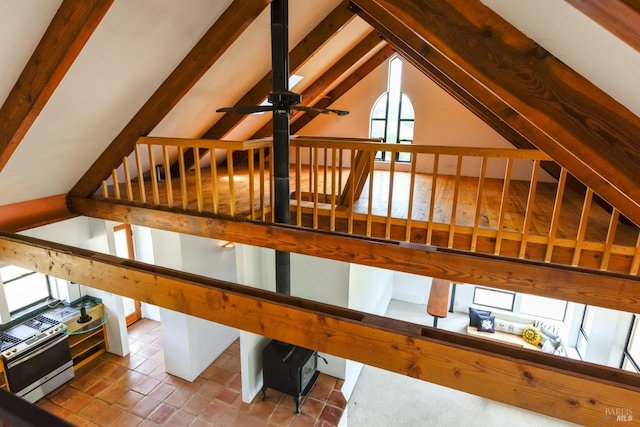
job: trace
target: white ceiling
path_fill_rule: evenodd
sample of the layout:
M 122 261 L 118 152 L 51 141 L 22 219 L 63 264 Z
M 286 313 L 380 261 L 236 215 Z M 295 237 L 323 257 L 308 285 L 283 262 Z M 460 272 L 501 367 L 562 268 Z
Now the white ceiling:
M 113 4 L 6 166 L 0 173 L 0 205 L 68 192 L 83 174 L 226 8 L 232 0 L 115 0 Z M 562 0 L 482 0 L 489 6 L 560 59 L 604 90 L 636 114 L 640 116 L 640 53 L 619 40 Z M 232 105 L 270 70 L 269 8 L 262 14 L 152 132 L 157 136 L 198 137 L 222 115 L 214 112 L 216 108 Z M 61 1 L 23 0 L 0 0 L 0 38 L 12 42 L 0 44 L 0 99 L 4 100 L 43 34 Z M 322 57 L 309 62 L 299 71 L 305 78 L 295 90 L 301 90 L 338 57 L 361 39 L 369 26 L 357 18 L 323 49 Z M 290 49 L 294 46 L 338 4 L 341 0 L 290 0 Z M 231 137 L 245 138 L 269 118 L 256 116 L 235 131 Z

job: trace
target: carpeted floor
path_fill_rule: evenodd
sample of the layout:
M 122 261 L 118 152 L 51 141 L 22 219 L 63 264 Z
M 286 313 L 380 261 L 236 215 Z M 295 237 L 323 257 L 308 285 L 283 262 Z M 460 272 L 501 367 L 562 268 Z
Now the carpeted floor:
M 453 426 L 462 427 L 467 426 L 508 425 L 512 427 L 534 426 L 539 427 L 570 426 L 575 425 L 560 420 L 506 405 L 497 402 L 369 366 L 365 366 L 349 401 L 347 411 L 347 427 L 366 427 Z M 425 312 L 424 306 L 393 300 L 387 311 L 387 316 L 421 324 L 432 325 L 432 319 Z M 455 313 L 439 321 L 438 326 L 450 330 L 462 330 L 469 319 L 464 315 Z

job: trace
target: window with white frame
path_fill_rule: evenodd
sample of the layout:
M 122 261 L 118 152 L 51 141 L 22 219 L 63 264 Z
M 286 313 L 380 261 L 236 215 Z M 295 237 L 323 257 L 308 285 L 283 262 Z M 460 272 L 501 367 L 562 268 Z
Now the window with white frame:
M 372 108 L 370 126 L 370 138 L 381 138 L 384 143 L 393 144 L 411 144 L 413 140 L 415 115 L 412 103 L 406 95 L 401 92 L 402 62 L 397 56 L 389 61 L 388 90 L 379 97 Z M 395 160 L 399 162 L 411 162 L 411 157 L 410 153 L 397 152 Z M 381 151 L 376 154 L 375 160 L 382 161 L 391 161 L 391 152 Z
M 51 295 L 49 279 L 46 275 L 11 265 L 0 267 L 0 276 L 2 280 L 9 312 L 12 314 L 21 311 L 39 303 L 46 301 Z
M 568 304 L 567 301 L 521 293 L 478 286 L 474 286 L 474 291 L 473 304 L 509 311 L 534 317 L 560 321 L 564 321 Z
M 625 370 L 632 372 L 640 373 L 640 315 L 634 314 L 633 318 L 623 356 L 621 367 Z
M 576 345 L 576 348 L 581 358 L 584 359 L 586 354 L 587 347 L 590 335 L 592 330 L 594 318 L 595 314 L 592 307 L 586 306 L 584 312 Z
M 537 317 L 541 317 L 553 320 L 564 321 L 567 308 L 567 301 L 564 301 L 546 297 L 526 294 L 521 294 L 519 309 L 520 313 Z
M 515 298 L 515 292 L 494 289 L 475 286 L 474 293 L 473 304 L 510 311 L 513 311 Z

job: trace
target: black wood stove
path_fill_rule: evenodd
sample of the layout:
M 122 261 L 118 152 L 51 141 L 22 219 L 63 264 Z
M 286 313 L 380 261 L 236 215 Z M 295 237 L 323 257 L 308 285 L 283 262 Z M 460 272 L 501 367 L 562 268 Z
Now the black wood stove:
M 307 394 L 315 383 L 319 374 L 317 367 L 317 360 L 318 356 L 316 351 L 281 342 L 273 339 L 263 350 L 263 377 L 262 400 L 266 400 L 266 389 L 271 388 L 294 397 L 296 404 L 296 413 L 299 413 L 299 407 L 302 396 Z

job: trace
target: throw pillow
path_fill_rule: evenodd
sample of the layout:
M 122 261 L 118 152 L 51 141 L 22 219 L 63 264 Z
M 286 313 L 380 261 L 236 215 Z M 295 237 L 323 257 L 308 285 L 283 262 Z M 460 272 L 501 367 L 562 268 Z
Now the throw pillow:
M 553 340 L 549 339 L 548 339 L 546 340 L 545 340 L 542 346 L 542 351 L 545 353 L 553 354 L 556 350 L 556 348 L 553 343 Z
M 478 331 L 485 332 L 494 333 L 495 331 L 494 327 L 495 317 L 489 316 L 479 315 L 478 318 Z
M 536 320 L 534 325 L 544 333 L 551 337 L 555 339 L 560 335 L 560 327 L 554 323 L 541 321 L 542 320 Z
M 470 323 L 469 321 L 470 326 L 478 326 L 478 316 L 481 315 L 488 316 L 492 313 L 489 311 L 484 310 L 480 310 L 470 307 L 469 308 L 469 315 Z
M 522 337 L 522 331 L 525 326 L 532 326 L 528 324 L 516 322 L 512 322 L 507 320 L 501 319 L 496 317 L 495 322 L 495 330 L 498 331 L 517 335 Z
M 530 325 L 523 328 L 522 336 L 525 341 L 533 345 L 538 345 L 542 339 L 542 335 L 539 329 Z
M 559 346 L 554 352 L 553 354 L 556 355 L 563 357 L 567 357 L 567 354 L 564 348 L 565 347 Z

